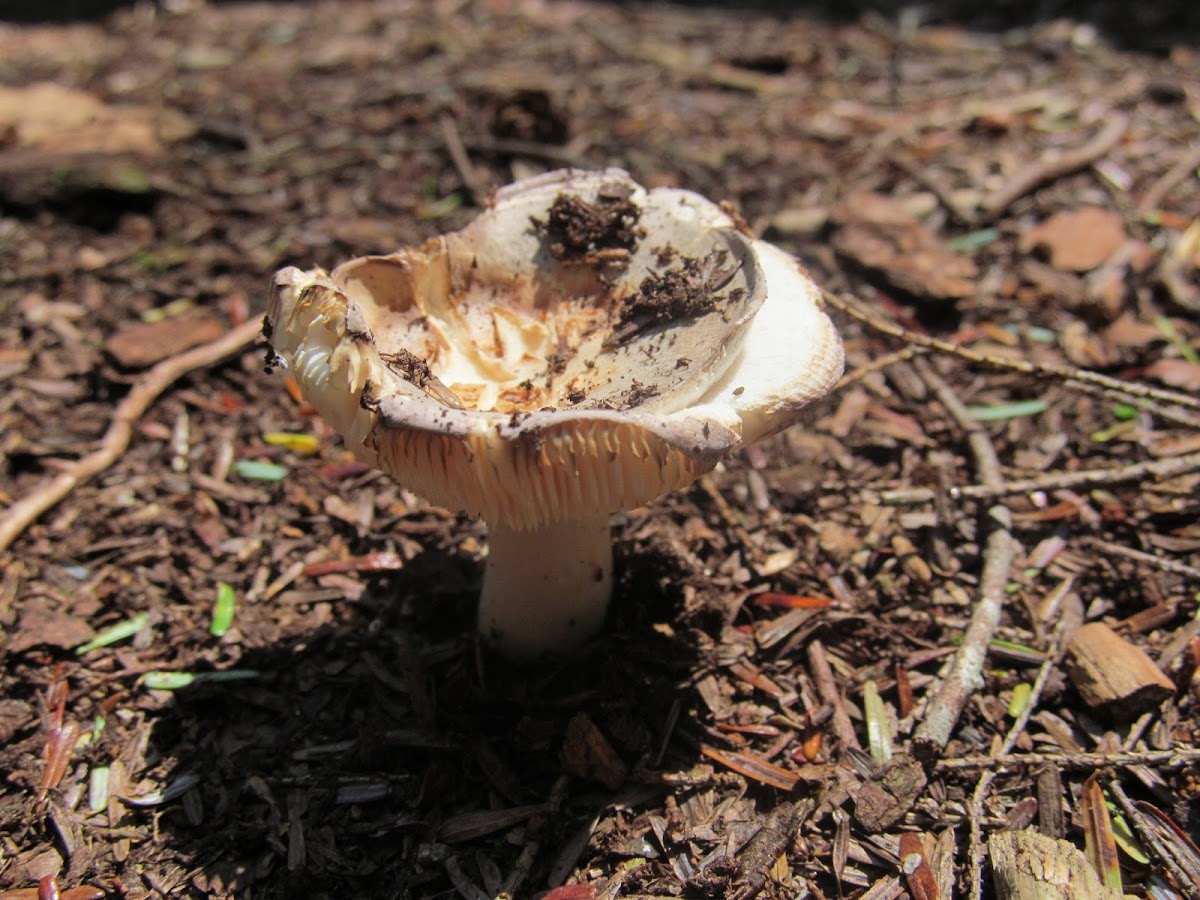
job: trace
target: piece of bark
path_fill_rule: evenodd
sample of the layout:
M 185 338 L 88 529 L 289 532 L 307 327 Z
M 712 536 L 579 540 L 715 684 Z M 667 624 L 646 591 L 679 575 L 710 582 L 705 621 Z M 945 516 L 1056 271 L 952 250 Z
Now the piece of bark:
M 989 838 L 988 845 L 998 900 L 1122 900 L 1122 894 L 1117 890 L 1104 886 L 1082 852 L 1067 841 L 1050 838 L 1032 831 L 995 833 Z
M 737 858 L 737 873 L 731 883 L 736 886 L 728 893 L 729 900 L 751 900 L 759 895 L 766 883 L 771 866 L 792 840 L 803 822 L 811 815 L 814 805 L 813 800 L 804 800 L 794 803 L 784 803 L 767 815 L 760 830 L 747 844 Z
M 1040 832 L 1050 837 L 1059 838 L 1065 831 L 1065 826 L 1062 799 L 1062 786 L 1060 770 L 1050 761 L 1038 775 L 1037 784 L 1038 815 Z
M 1129 720 L 1152 708 L 1174 694 L 1174 685 L 1142 650 L 1120 636 L 1103 623 L 1093 622 L 1082 626 L 1072 639 L 1068 654 L 1068 672 L 1073 683 L 1088 706 L 1101 710 L 1118 719 Z
M 569 721 L 561 753 L 561 758 L 565 769 L 572 774 L 598 782 L 611 789 L 619 788 L 628 775 L 627 767 L 604 735 L 587 714 L 580 712 Z
M 855 800 L 855 817 L 859 824 L 867 833 L 874 834 L 886 831 L 899 822 L 914 805 L 925 789 L 927 781 L 924 771 L 916 760 L 909 756 L 900 755 L 894 758 L 878 770 L 871 779 L 863 784 Z

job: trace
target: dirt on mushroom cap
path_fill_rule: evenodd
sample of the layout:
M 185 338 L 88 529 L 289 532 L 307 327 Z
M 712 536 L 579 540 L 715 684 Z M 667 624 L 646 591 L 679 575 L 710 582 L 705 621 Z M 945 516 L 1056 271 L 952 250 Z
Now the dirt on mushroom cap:
M 551 256 L 565 264 L 601 264 L 625 261 L 635 249 L 638 241 L 646 233 L 637 226 L 642 210 L 630 200 L 630 191 L 617 189 L 606 192 L 602 188 L 594 203 L 576 195 L 563 192 L 556 197 L 544 221 L 533 218 L 533 226 L 545 237 Z

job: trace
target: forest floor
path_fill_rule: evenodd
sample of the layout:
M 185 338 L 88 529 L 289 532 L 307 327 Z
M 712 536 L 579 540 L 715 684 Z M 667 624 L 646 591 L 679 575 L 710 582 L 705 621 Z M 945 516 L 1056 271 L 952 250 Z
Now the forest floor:
M 1027 828 L 1072 842 L 1137 896 L 1200 898 L 1200 858 L 1181 835 L 1200 833 L 1200 615 L 1200 51 L 1179 32 L 1139 49 L 1086 21 L 1019 22 L 1004 31 L 869 13 L 842 21 L 760 10 L 495 0 L 491 2 L 166 4 L 121 10 L 98 22 L 0 26 L 0 506 L 0 863 L 0 899 L 47 896 L 52 875 L 63 897 L 550 897 L 995 897 L 1000 836 Z M 847 348 L 847 377 L 801 426 L 738 454 L 691 488 L 615 517 L 616 592 L 606 632 L 569 659 L 522 669 L 493 658 L 473 637 L 486 529 L 365 469 L 264 364 L 252 336 L 275 268 L 331 266 L 464 226 L 503 183 L 562 166 L 625 168 L 645 186 L 677 185 L 735 205 L 752 230 L 797 255 L 824 287 Z M 18 523 L 19 503 L 58 481 L 63 495 Z

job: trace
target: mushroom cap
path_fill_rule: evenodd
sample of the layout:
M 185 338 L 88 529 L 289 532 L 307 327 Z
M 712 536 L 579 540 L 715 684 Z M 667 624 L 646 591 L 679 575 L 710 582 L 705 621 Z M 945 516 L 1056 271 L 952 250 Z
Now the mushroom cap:
M 389 255 L 355 258 L 330 272 L 287 268 L 276 274 L 264 328 L 278 358 L 290 366 L 304 396 L 344 438 L 355 454 L 437 503 L 522 529 L 643 504 L 704 474 L 734 447 L 791 425 L 801 407 L 825 393 L 842 371 L 842 345 L 819 304 L 819 292 L 791 257 L 743 234 L 720 208 L 692 192 L 670 189 L 645 190 L 621 170 L 557 171 L 516 183 L 498 192 L 488 209 L 465 229 Z

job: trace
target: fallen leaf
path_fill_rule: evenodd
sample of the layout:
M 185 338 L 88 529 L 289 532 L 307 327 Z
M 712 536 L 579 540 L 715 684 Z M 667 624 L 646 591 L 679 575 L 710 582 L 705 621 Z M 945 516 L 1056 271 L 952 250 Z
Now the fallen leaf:
M 830 520 L 818 523 L 816 527 L 820 549 L 839 562 L 847 561 L 864 546 L 861 538 L 854 529 L 834 521 Z M 765 602 L 760 599 L 759 603 Z
M 1165 385 L 1187 391 L 1200 392 L 1200 365 L 1180 359 L 1162 359 L 1148 366 L 1144 371 L 1145 376 L 1158 381 Z
M 779 607 L 793 609 L 824 609 L 833 605 L 834 601 L 830 598 L 818 596 L 788 594 L 772 592 L 764 592 L 753 597 L 752 601 L 755 605 L 763 607 Z
M 899 848 L 900 866 L 913 900 L 938 900 L 939 895 L 938 887 L 921 840 L 921 835 L 913 832 L 906 832 L 901 835 Z
M 534 804 L 502 809 L 463 813 L 449 817 L 442 824 L 437 833 L 439 839 L 447 843 L 454 843 L 471 840 L 509 828 L 528 820 L 533 816 L 545 814 L 549 808 L 547 804 Z
M 1200 218 L 1188 225 L 1184 233 L 1176 238 L 1169 238 L 1169 251 L 1162 256 L 1158 271 L 1159 280 L 1172 298 L 1180 307 L 1194 312 L 1200 310 L 1200 285 L 1197 280 L 1200 275 Z
M 1096 268 L 1109 259 L 1126 241 L 1123 218 L 1117 213 L 1099 207 L 1085 206 L 1074 210 L 1058 213 L 1021 235 L 1020 245 L 1021 251 L 1028 252 L 1042 247 L 1048 252 L 1051 265 L 1059 269 L 1081 272 Z
M 1110 325 L 1101 332 L 1103 341 L 1110 349 L 1131 348 L 1142 348 L 1164 340 L 1161 331 L 1151 322 L 1142 321 L 1125 312 Z
M 915 219 L 912 206 L 896 199 L 869 193 L 856 193 L 842 200 L 831 210 L 831 217 L 838 226 L 832 241 L 835 250 L 858 265 L 875 272 L 893 287 L 920 298 L 951 300 L 970 296 L 975 293 L 978 268 L 969 257 L 952 251 L 928 228 Z
M 185 315 L 148 323 L 137 323 L 122 327 L 105 341 L 105 350 L 124 368 L 144 368 L 199 345 L 213 341 L 224 333 L 225 327 L 215 318 L 205 315 Z
M 10 635 L 7 644 L 7 650 L 12 653 L 18 653 L 35 646 L 43 645 L 67 649 L 77 646 L 90 638 L 93 632 L 87 622 L 75 616 L 59 611 L 49 610 L 35 606 L 29 606 L 20 615 L 17 626 Z

